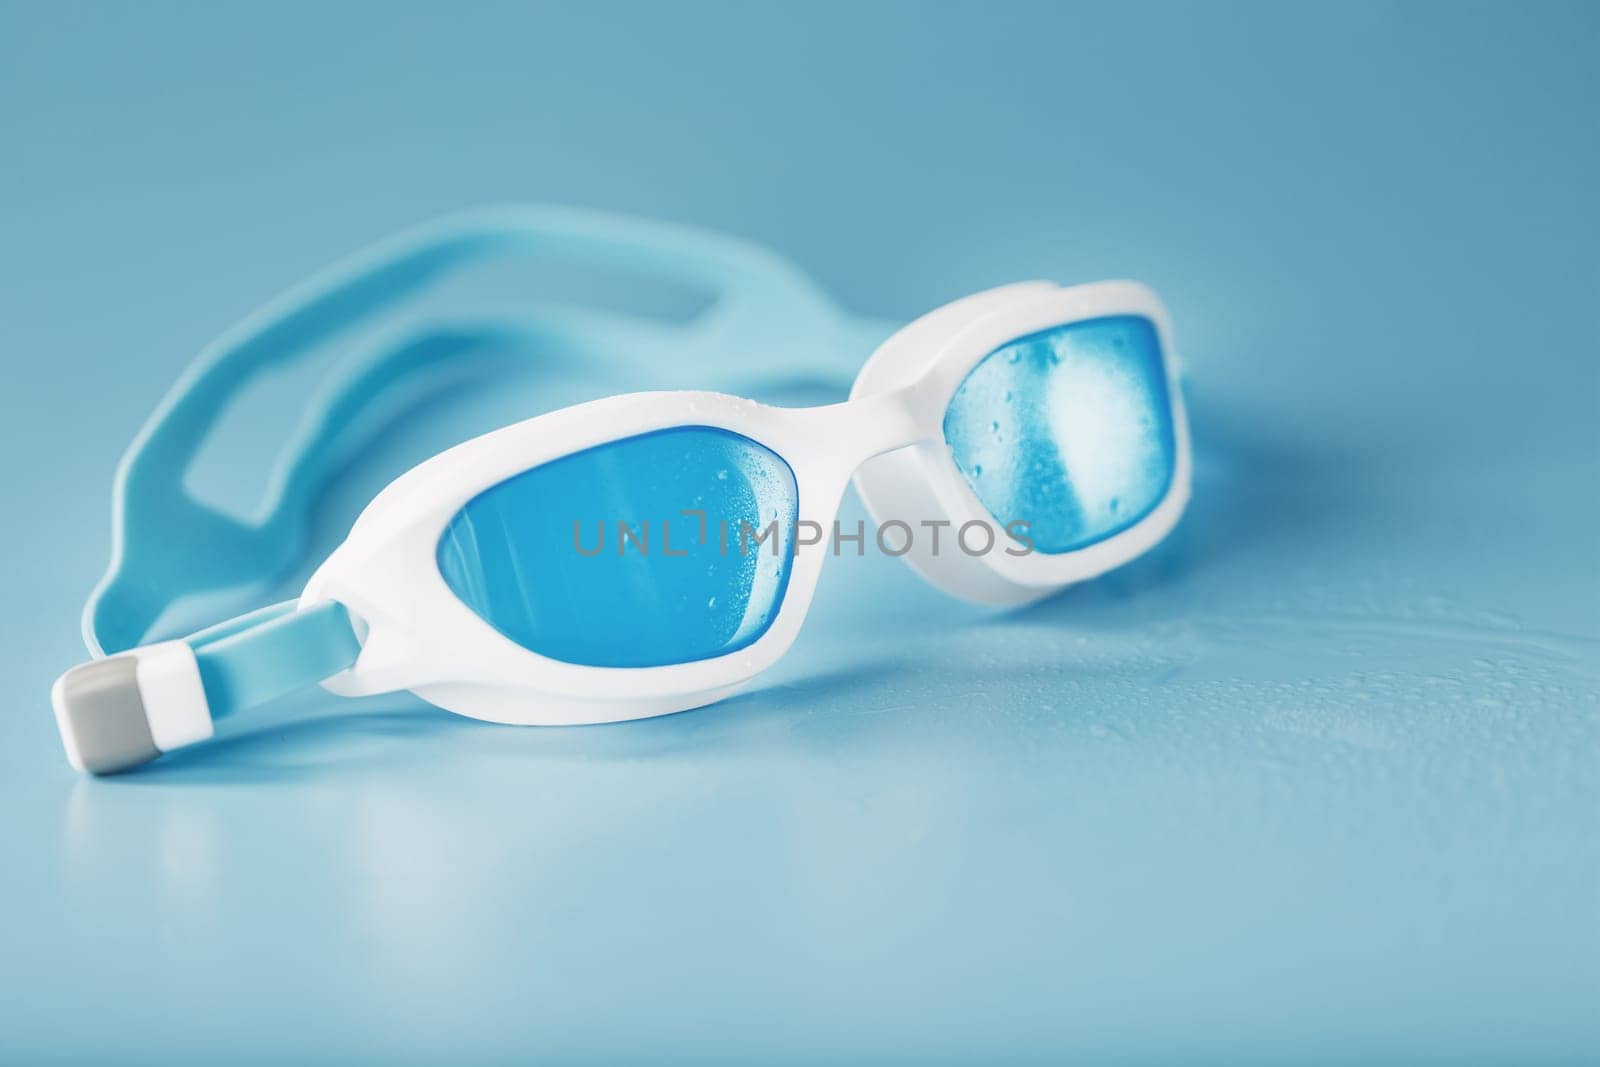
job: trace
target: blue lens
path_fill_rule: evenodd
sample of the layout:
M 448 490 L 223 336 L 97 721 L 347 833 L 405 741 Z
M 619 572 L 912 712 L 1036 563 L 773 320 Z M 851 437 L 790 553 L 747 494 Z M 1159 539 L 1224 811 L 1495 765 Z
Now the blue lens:
M 438 543 L 437 561 L 446 583 L 467 606 L 510 640 L 541 655 L 570 663 L 604 667 L 651 667 L 706 659 L 744 649 L 765 633 L 779 610 L 789 578 L 798 501 L 794 474 L 782 458 L 749 438 L 707 426 L 656 431 L 588 449 L 524 472 L 477 495 L 455 516 Z
M 1173 478 L 1176 450 L 1172 413 L 1159 339 L 1152 323 L 1143 317 L 1117 316 L 1060 326 L 1023 337 L 989 354 L 965 378 L 948 406 L 942 428 L 957 466 L 986 509 L 1002 524 L 1025 520 L 1034 548 L 1050 554 L 1082 549 L 1129 528 L 1152 511 L 1166 494 Z

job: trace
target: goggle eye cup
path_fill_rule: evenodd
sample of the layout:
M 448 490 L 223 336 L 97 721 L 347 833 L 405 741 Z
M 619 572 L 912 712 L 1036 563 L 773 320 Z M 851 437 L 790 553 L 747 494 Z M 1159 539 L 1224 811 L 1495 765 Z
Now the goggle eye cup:
M 966 375 L 947 406 L 942 427 L 955 465 L 984 508 L 1001 524 L 1025 522 L 1034 549 L 1051 555 L 1081 550 L 1122 533 L 1153 512 L 1172 486 L 1177 460 L 1176 428 L 1160 338 L 1152 321 L 1141 316 L 1119 315 L 1060 325 L 1021 337 L 988 354 Z
M 788 588 L 799 497 L 794 474 L 784 459 L 755 441 L 727 430 L 700 426 L 668 429 L 608 442 L 539 465 L 479 493 L 456 514 L 439 540 L 436 555 L 440 573 L 457 598 L 504 636 L 530 651 L 561 662 L 593 667 L 632 668 L 666 666 L 713 658 L 746 648 L 768 631 Z

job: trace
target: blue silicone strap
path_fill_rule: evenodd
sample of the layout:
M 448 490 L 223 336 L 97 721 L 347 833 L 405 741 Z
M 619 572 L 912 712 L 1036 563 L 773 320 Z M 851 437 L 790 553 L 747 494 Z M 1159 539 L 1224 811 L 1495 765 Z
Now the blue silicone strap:
M 113 489 L 113 548 L 110 566 L 84 607 L 83 634 L 92 655 L 107 655 L 149 642 L 157 619 L 176 601 L 196 594 L 261 587 L 301 561 L 315 498 L 371 426 L 363 418 L 394 385 L 450 364 L 474 349 L 503 343 L 507 334 L 556 340 L 577 352 L 627 352 L 640 363 L 641 387 L 662 387 L 683 366 L 714 375 L 762 364 L 860 359 L 890 328 L 841 314 L 792 264 L 758 246 L 679 226 L 566 209 L 510 208 L 468 214 L 416 228 L 321 273 L 254 314 L 202 351 L 149 418 L 119 465 Z M 407 321 L 337 368 L 310 403 L 275 463 L 259 512 L 250 520 L 228 516 L 190 495 L 183 474 L 237 394 L 263 373 L 299 358 L 317 344 L 405 301 L 446 274 L 485 259 L 526 252 L 585 260 L 696 285 L 716 296 L 712 309 L 687 326 L 647 328 L 624 316 L 551 309 L 469 322 Z M 190 636 L 214 718 L 327 677 L 351 665 L 360 648 L 344 608 L 333 603 L 299 611 L 283 603 Z
M 215 720 L 240 709 L 254 706 L 320 681 L 352 665 L 362 649 L 344 605 L 329 601 L 299 611 L 291 600 L 244 615 L 195 634 L 186 639 L 194 651 L 211 716 Z
M 111 565 L 84 608 L 83 631 L 90 652 L 99 655 L 128 649 L 148 640 L 154 623 L 168 604 L 186 595 L 253 584 L 281 573 L 301 558 L 312 501 L 350 448 L 351 415 L 399 378 L 436 366 L 474 341 L 474 336 L 431 326 L 381 346 L 366 359 L 341 367 L 309 407 L 299 429 L 279 456 L 258 517 L 240 521 L 194 499 L 183 486 L 183 474 L 236 393 L 263 372 L 298 358 L 317 343 L 404 301 L 448 273 L 485 258 L 531 252 L 582 259 L 670 277 L 720 294 L 691 339 L 673 336 L 675 353 L 690 339 L 703 359 L 746 361 L 774 338 L 801 339 L 817 352 L 836 351 L 835 336 L 849 324 L 794 266 L 758 246 L 684 227 L 579 211 L 544 208 L 513 208 L 474 213 L 419 227 L 337 265 L 257 312 L 202 351 L 149 418 L 120 464 L 113 489 L 113 553 Z

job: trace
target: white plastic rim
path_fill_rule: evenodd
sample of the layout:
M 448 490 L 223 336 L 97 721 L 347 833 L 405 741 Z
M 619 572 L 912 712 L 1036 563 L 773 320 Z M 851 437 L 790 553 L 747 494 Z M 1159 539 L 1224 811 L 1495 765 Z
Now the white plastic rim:
M 931 506 L 954 524 L 991 518 L 958 472 L 941 437 L 944 412 L 956 388 L 979 360 L 1013 340 L 1054 326 L 1113 315 L 1140 315 L 1155 323 L 1166 367 L 1177 451 L 1175 471 L 1165 498 L 1134 527 L 1073 553 L 1014 556 L 999 552 L 907 558 L 933 583 L 961 597 L 989 603 L 1014 603 L 1036 598 L 1126 562 L 1158 542 L 1175 524 L 1188 497 L 1191 457 L 1166 312 L 1150 291 L 1134 282 L 1108 282 L 1062 290 L 1048 283 L 1027 283 L 973 296 L 922 317 L 885 342 L 866 364 L 848 402 L 791 410 L 708 392 L 656 392 L 616 396 L 543 415 L 475 438 L 426 461 L 391 483 L 364 511 L 343 543 L 311 577 L 300 603 L 343 602 L 367 633 L 356 664 L 323 683 L 334 693 L 356 696 L 410 689 L 432 703 L 470 717 L 519 724 L 571 724 L 616 721 L 696 708 L 728 695 L 775 663 L 793 643 L 809 608 L 827 551 L 801 549 L 794 557 L 787 591 L 769 628 L 756 642 L 724 656 L 663 667 L 617 668 L 584 666 L 542 657 L 504 636 L 452 594 L 435 562 L 439 538 L 458 511 L 482 491 L 543 463 L 598 445 L 672 427 L 707 426 L 731 431 L 763 444 L 788 461 L 797 482 L 800 520 L 829 529 L 852 474 L 875 519 L 902 518 L 905 505 Z

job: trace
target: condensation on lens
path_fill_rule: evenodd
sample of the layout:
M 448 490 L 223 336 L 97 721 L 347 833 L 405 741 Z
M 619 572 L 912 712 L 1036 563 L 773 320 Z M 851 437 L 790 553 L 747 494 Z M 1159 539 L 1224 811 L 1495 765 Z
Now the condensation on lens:
M 681 427 L 623 439 L 554 460 L 506 480 L 479 494 L 457 513 L 438 542 L 437 561 L 444 580 L 458 598 L 496 630 L 523 647 L 552 659 L 597 667 L 650 667 L 708 659 L 747 647 L 768 631 L 788 585 L 798 501 L 795 477 L 784 459 L 751 439 L 713 427 Z M 758 544 L 755 537 L 771 527 L 774 533 Z
M 944 434 L 956 464 L 984 507 L 1001 523 L 1026 519 L 1035 549 L 1049 554 L 1082 549 L 1127 529 L 1149 514 L 1166 494 L 1174 474 L 1176 447 L 1169 394 L 1158 336 L 1152 323 L 1143 317 L 1117 315 L 1053 328 L 1018 339 L 988 355 L 965 377 L 945 412 Z

